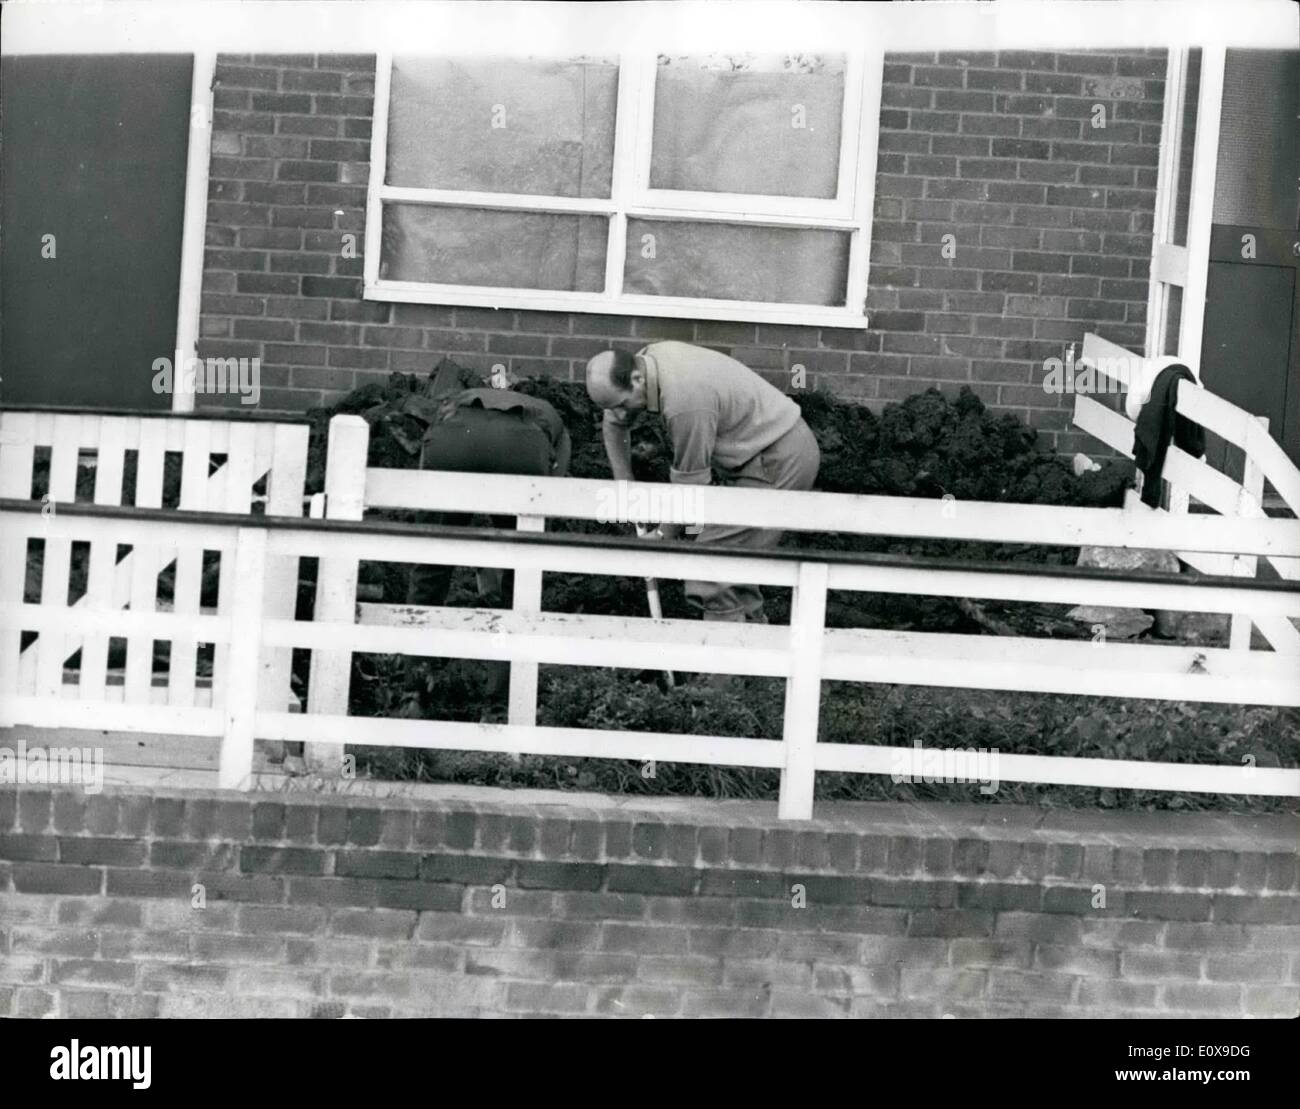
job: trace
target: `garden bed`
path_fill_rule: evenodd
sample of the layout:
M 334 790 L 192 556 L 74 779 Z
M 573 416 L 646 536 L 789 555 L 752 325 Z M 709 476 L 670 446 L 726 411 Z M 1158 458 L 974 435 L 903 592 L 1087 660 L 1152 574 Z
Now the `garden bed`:
M 1294 766 L 1300 714 L 1284 709 L 1023 693 L 828 682 L 822 686 L 821 742 L 984 749 L 1015 753 L 1231 765 Z M 1035 432 L 1012 416 L 991 413 L 965 388 L 952 400 L 931 389 L 875 413 L 820 392 L 795 397 L 823 452 L 818 488 L 825 491 L 1043 504 L 1118 507 L 1133 475 L 1131 461 L 1112 458 L 1082 476 L 1038 446 Z M 687 678 L 670 690 L 650 672 L 542 666 L 539 696 L 540 725 L 776 739 L 781 735 L 783 681 L 750 678 L 730 690 Z M 780 780 L 777 771 L 659 763 L 650 777 L 641 761 L 482 754 L 356 747 L 359 766 L 374 777 L 523 787 L 775 799 Z M 349 710 L 358 715 L 504 722 L 505 700 L 486 695 L 486 666 L 471 661 L 357 656 Z M 1088 639 L 1092 630 L 1065 617 L 1067 606 L 968 601 L 956 598 L 832 592 L 827 599 L 827 626 L 980 634 L 997 627 L 1019 634 Z M 1295 806 L 1280 799 L 1003 783 L 987 797 L 974 785 L 893 783 L 887 775 L 823 773 L 817 779 L 818 799 L 937 799 L 1016 802 L 1067 807 L 1270 810 Z M 314 411 L 309 488 L 323 483 L 325 429 L 336 412 L 363 413 L 372 427 L 370 465 L 412 468 L 421 427 L 407 398 L 420 395 L 420 379 L 394 374 L 388 386 L 361 389 L 331 409 Z M 1043 564 L 1073 565 L 1078 548 L 790 533 L 784 544 L 809 549 L 857 550 Z M 549 611 L 645 616 L 645 593 L 640 579 L 549 573 L 544 576 L 543 607 Z M 572 475 L 610 478 L 599 431 L 601 414 L 577 383 L 541 379 L 516 386 L 555 405 L 573 436 Z M 660 420 L 641 419 L 632 430 L 636 479 L 666 482 L 669 454 Z M 402 602 L 409 568 L 398 564 L 363 564 L 361 580 L 371 599 Z M 665 617 L 692 618 L 679 581 L 663 581 L 661 591 Z M 548 530 L 627 535 L 627 526 L 563 520 L 548 522 Z M 449 605 L 477 605 L 470 571 L 456 573 Z M 788 622 L 790 590 L 769 590 L 768 614 L 774 623 Z

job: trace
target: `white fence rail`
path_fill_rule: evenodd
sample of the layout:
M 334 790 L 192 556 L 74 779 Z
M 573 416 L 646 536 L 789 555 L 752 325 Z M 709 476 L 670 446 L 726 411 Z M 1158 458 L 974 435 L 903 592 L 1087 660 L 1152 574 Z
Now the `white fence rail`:
M 1287 584 L 1157 575 L 1122 577 L 1104 571 L 978 564 L 935 566 L 930 560 L 792 551 L 756 554 L 729 548 L 646 544 L 630 539 L 153 512 L 77 505 L 47 517 L 28 501 L 0 504 L 5 546 L 15 552 L 30 538 L 150 546 L 171 543 L 182 551 L 215 551 L 234 562 L 237 587 L 220 596 L 215 615 L 119 610 L 97 601 L 76 607 L 21 602 L 21 561 L 6 557 L 0 565 L 0 726 L 95 727 L 221 737 L 220 783 L 236 789 L 251 782 L 254 738 L 339 747 L 351 743 L 770 767 L 782 770 L 780 815 L 791 820 L 809 816 L 817 771 L 888 773 L 896 766 L 897 747 L 817 743 L 819 686 L 823 680 L 949 685 L 1282 705 L 1300 705 L 1296 657 L 1276 652 L 824 629 L 826 590 L 839 589 L 1112 604 L 1141 603 L 1172 609 L 1300 617 L 1300 593 Z M 330 712 L 291 713 L 255 694 L 256 676 L 272 651 L 297 647 L 331 657 L 363 652 L 595 666 L 644 667 L 780 676 L 788 682 L 782 740 L 354 717 L 344 704 Z M 522 571 L 740 580 L 794 588 L 793 625 L 760 627 L 691 621 L 407 606 L 355 606 L 346 614 L 306 621 L 267 617 L 262 603 L 271 564 L 303 556 L 344 567 L 363 561 L 510 567 Z M 130 689 L 118 704 L 89 686 L 78 700 L 17 688 L 15 647 L 23 630 L 88 638 L 95 634 L 212 642 L 231 649 L 231 674 L 211 705 L 142 703 Z M 998 764 L 1002 780 L 1300 796 L 1300 770 L 1007 755 Z M 1259 556 L 1300 540 L 1300 523 L 1267 519 L 1239 535 L 1236 548 Z M 1223 548 L 1221 521 L 1191 517 L 1179 522 L 1192 548 Z M 1150 547 L 1158 521 L 1143 515 L 1132 521 L 1132 541 Z M 717 490 L 720 508 L 735 512 L 746 491 Z M 556 488 L 543 499 L 568 498 L 563 479 L 542 479 Z M 505 478 L 526 494 L 530 479 Z

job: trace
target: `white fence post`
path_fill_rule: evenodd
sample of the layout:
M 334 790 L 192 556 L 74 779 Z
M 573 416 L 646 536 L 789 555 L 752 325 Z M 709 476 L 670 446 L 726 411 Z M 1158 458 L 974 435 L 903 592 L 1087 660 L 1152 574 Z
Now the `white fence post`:
M 75 502 L 80 416 L 61 413 L 54 416 L 48 487 L 48 512 L 56 516 L 60 505 Z M 56 698 L 62 696 L 64 667 L 67 658 L 76 648 L 69 636 L 61 632 L 40 632 L 34 645 L 36 650 L 36 690 L 38 694 Z M 61 608 L 67 607 L 71 561 L 71 542 L 66 539 L 45 539 L 41 587 L 41 604 Z
M 299 517 L 303 516 L 303 497 L 309 429 L 301 425 L 276 425 L 273 430 L 270 469 L 267 475 L 267 496 L 265 511 L 267 515 Z M 301 560 L 294 558 L 268 560 L 265 595 L 265 614 L 268 619 L 293 619 L 296 613 Z M 268 648 L 263 653 L 263 661 L 259 682 L 259 696 L 264 704 L 279 710 L 287 705 L 299 706 L 292 687 L 292 648 Z
M 250 491 L 254 480 L 255 462 L 255 442 L 258 429 L 246 422 L 232 422 L 228 429 L 228 442 L 225 462 L 209 482 L 209 504 L 213 509 L 234 514 L 249 512 Z M 239 651 L 238 640 L 228 644 L 217 644 L 214 648 L 212 675 L 212 704 L 217 705 L 225 702 L 224 687 L 228 679 L 232 651 Z M 241 586 L 233 552 L 220 558 L 217 591 L 218 609 L 227 604 Z M 218 497 L 212 497 L 211 483 L 218 474 L 224 477 L 225 489 L 218 489 Z
M 180 509 L 184 511 L 203 511 L 213 507 L 208 503 L 212 426 L 208 420 L 183 420 L 184 447 L 181 464 Z M 171 638 L 170 644 L 167 695 L 169 704 L 178 707 L 192 707 L 195 703 L 198 642 L 186 632 Z M 200 547 L 182 545 L 177 548 L 173 593 L 173 612 L 200 615 L 204 550 Z
M 326 519 L 361 520 L 363 516 L 369 429 L 363 417 L 342 414 L 330 420 L 325 483 Z M 314 620 L 354 624 L 359 563 L 355 558 L 319 558 Z M 346 649 L 338 651 L 312 651 L 307 712 L 347 715 L 352 663 L 351 651 Z M 305 744 L 304 757 L 309 768 L 325 773 L 341 773 L 344 751 L 342 744 Z
M 1248 440 L 1243 446 L 1244 466 L 1237 515 L 1248 518 L 1262 515 L 1263 488 L 1264 480 L 1263 471 L 1250 450 L 1250 445 Z M 1235 614 L 1231 617 L 1229 647 L 1233 650 L 1250 650 L 1252 622 L 1249 616 L 1242 614 Z M 1238 556 L 1233 560 L 1232 571 L 1234 576 L 1254 578 L 1258 570 L 1258 559 L 1254 556 Z M 1268 430 L 1268 419 L 1264 417 L 1255 417 L 1264 432 Z
M 824 643 L 824 622 L 828 574 L 827 563 L 801 562 L 793 596 L 790 639 L 791 667 L 786 683 L 783 736 L 785 751 L 785 764 L 781 774 L 778 815 L 782 820 L 803 820 L 812 818 L 815 775 L 815 746 L 817 742 Z
M 267 534 L 261 526 L 238 529 L 234 559 L 234 584 L 230 624 L 231 637 L 227 655 L 229 670 L 224 686 L 225 699 L 222 706 L 224 725 L 219 758 L 219 786 L 228 789 L 248 789 L 251 783 L 259 689 L 260 661 L 267 564 L 266 556 Z
M 0 413 L 0 498 L 27 499 L 31 498 L 35 451 L 35 416 L 31 413 Z M 24 599 L 28 540 L 8 533 L 0 533 L 0 605 L 20 605 Z M 17 694 L 19 686 L 21 628 L 5 627 L 0 633 L 0 701 Z
M 137 460 L 134 503 L 137 508 L 161 509 L 164 490 L 167 422 L 159 420 L 142 420 Z M 133 543 L 129 569 L 128 606 L 133 613 L 154 613 L 157 609 L 158 576 L 175 551 L 160 546 Z M 125 703 L 149 704 L 152 693 L 155 640 L 150 634 L 128 637 L 124 685 Z
M 510 667 L 508 724 L 532 727 L 536 725 L 539 665 L 535 662 L 511 662 Z M 514 576 L 513 611 L 520 614 L 535 614 L 541 611 L 542 570 L 517 569 Z M 545 518 L 536 516 L 518 516 L 517 530 L 527 532 L 541 532 L 545 530 Z
M 96 457 L 93 502 L 98 505 L 118 505 L 121 501 L 127 427 L 126 417 L 105 417 L 101 421 Z M 117 544 L 101 541 L 91 541 L 86 588 L 83 599 L 87 608 L 108 609 L 113 608 L 113 599 Z M 81 660 L 78 694 L 81 700 L 105 701 L 110 640 L 108 634 L 87 634 L 81 641 Z

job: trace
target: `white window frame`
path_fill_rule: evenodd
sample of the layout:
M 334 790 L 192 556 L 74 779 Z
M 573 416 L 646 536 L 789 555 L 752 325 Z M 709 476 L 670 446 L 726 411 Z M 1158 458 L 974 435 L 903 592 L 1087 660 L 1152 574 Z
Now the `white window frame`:
M 837 197 L 833 199 L 668 191 L 649 189 L 650 152 L 657 53 L 619 53 L 618 103 L 610 198 L 573 198 L 390 186 L 386 184 L 388 119 L 393 51 L 378 53 L 367 207 L 363 294 L 366 299 L 393 302 L 855 328 L 867 327 L 865 308 L 869 262 L 884 49 L 847 52 Z M 609 218 L 604 292 L 549 291 L 387 280 L 380 278 L 382 209 L 385 202 L 432 204 L 499 210 L 596 215 Z M 793 227 L 850 233 L 846 304 L 842 307 L 632 294 L 622 291 L 628 218 L 718 222 L 752 226 Z

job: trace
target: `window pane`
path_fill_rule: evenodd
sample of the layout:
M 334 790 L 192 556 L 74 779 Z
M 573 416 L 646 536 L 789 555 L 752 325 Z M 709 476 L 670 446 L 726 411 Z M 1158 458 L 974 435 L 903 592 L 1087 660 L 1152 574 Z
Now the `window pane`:
M 384 208 L 381 278 L 390 280 L 527 289 L 599 292 L 604 290 L 608 224 L 606 217 L 389 203 Z
M 661 57 L 657 67 L 650 187 L 661 189 L 832 199 L 836 197 L 844 87 L 844 57 L 807 55 L 778 56 L 756 55 Z
M 1174 209 L 1174 221 L 1171 242 L 1180 246 L 1186 246 L 1192 172 L 1199 101 L 1201 54 L 1201 47 L 1190 49 L 1187 65 L 1183 105 L 1183 122 Z
M 625 290 L 630 293 L 658 296 L 689 297 L 842 307 L 846 303 L 850 233 L 842 231 L 679 221 L 628 220 Z
M 389 121 L 387 183 L 397 186 L 514 193 L 566 197 L 603 198 L 610 196 L 618 65 L 605 59 L 399 58 L 393 62 Z
M 1165 331 L 1162 354 L 1167 355 L 1177 355 L 1179 351 L 1183 290 L 1181 286 L 1166 285 L 1167 293 L 1164 324 Z

